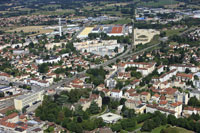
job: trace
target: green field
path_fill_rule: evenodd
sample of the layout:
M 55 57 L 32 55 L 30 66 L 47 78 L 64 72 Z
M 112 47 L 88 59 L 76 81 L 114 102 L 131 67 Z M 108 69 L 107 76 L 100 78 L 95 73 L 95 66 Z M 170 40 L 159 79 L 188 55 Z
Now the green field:
M 160 133 L 161 130 L 165 128 L 166 128 L 167 125 L 163 125 L 165 126 L 161 126 L 156 128 L 152 130 L 152 133 Z
M 137 5 L 142 6 L 155 7 L 159 7 L 167 5 L 176 4 L 179 2 L 175 0 L 158 0 L 158 2 L 152 2 L 154 1 L 148 2 L 142 2 Z
M 166 36 L 169 36 L 167 37 L 171 36 L 176 35 L 184 31 L 186 29 L 184 28 L 179 28 L 181 29 L 170 30 L 164 31 L 166 32 Z
M 186 129 L 179 127 L 171 127 L 164 129 L 164 133 L 193 133 L 193 131 L 190 131 Z M 155 133 L 156 133 L 156 132 L 155 131 Z

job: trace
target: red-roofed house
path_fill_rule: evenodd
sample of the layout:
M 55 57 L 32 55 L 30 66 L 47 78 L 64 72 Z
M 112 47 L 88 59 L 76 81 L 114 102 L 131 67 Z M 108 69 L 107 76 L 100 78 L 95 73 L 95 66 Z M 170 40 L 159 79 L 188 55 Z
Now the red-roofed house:
M 200 108 L 194 108 L 190 106 L 186 107 L 184 107 L 183 112 L 183 116 L 187 117 L 193 114 L 193 113 L 196 114 L 200 114 Z
M 130 109 L 134 109 L 136 113 L 142 113 L 140 114 L 144 113 L 145 108 L 146 110 L 146 106 L 144 103 L 143 105 L 141 101 L 137 101 L 129 99 L 125 102 L 125 106 Z
M 173 111 L 177 112 L 178 116 L 181 116 L 182 110 L 182 102 L 174 102 L 176 103 L 172 103 L 170 107 L 171 107 L 171 110 L 175 110 Z
M 140 95 L 141 101 L 146 103 L 147 102 L 150 100 L 151 96 L 149 92 L 144 92 L 140 93 Z
M 111 92 L 110 96 L 114 98 L 121 98 L 123 94 L 122 95 L 122 90 L 112 89 Z
M 193 81 L 194 79 L 193 74 L 177 73 L 176 76 L 177 80 L 186 81 Z
M 93 94 L 91 95 L 90 96 L 90 97 L 86 99 L 82 98 L 79 100 L 79 104 L 82 106 L 82 110 L 84 111 L 88 109 L 90 106 L 92 102 L 94 102 L 98 104 L 98 108 L 99 106 L 101 109 L 102 105 L 102 97 L 99 95 Z
M 152 100 L 157 103 L 159 101 L 160 97 L 161 96 L 157 93 L 155 94 L 151 97 Z

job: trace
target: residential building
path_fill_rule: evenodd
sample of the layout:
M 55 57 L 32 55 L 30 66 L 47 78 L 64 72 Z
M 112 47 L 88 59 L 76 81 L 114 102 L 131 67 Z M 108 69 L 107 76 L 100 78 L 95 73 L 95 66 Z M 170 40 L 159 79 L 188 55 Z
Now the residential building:
M 19 96 L 14 99 L 14 105 L 16 110 L 22 111 L 23 108 L 27 108 L 39 102 L 42 102 L 43 100 L 43 98 L 44 94 L 43 96 L 44 91 L 42 90 L 43 91 L 39 91 L 28 94 L 22 95 Z

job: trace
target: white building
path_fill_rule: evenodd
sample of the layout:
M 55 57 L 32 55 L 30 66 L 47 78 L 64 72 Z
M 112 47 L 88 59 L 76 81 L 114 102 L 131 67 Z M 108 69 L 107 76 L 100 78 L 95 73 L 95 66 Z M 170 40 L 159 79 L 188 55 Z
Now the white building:
M 104 114 L 98 117 L 101 117 L 105 123 L 115 123 L 119 120 L 122 119 L 122 116 L 115 114 L 111 113 L 108 113 Z
M 116 49 L 114 48 L 118 48 L 118 53 L 122 53 L 124 50 L 124 46 L 120 45 L 122 44 L 117 43 L 117 40 L 92 40 L 90 41 L 86 41 L 74 43 L 74 47 L 78 50 L 82 52 L 86 52 L 85 51 L 98 55 L 104 56 L 106 55 L 111 56 L 116 54 L 114 50 Z
M 190 92 L 190 98 L 192 97 L 196 97 L 199 101 L 200 99 L 200 91 L 198 90 L 192 90 L 194 91 Z
M 170 68 L 170 70 L 177 69 L 178 72 L 185 72 L 186 69 L 188 69 L 193 73 L 200 71 L 199 70 L 199 68 L 195 66 L 189 65 L 173 64 L 175 65 L 171 65 Z
M 43 100 L 43 98 L 44 94 L 43 96 L 44 91 L 42 90 L 43 91 L 39 91 L 24 95 L 18 96 L 18 97 L 14 99 L 14 105 L 16 110 L 22 111 L 23 108 L 27 108 L 33 105 L 38 102 L 42 102 Z
M 122 90 L 112 89 L 111 92 L 110 96 L 113 98 L 121 98 L 123 94 Z
M 40 59 L 36 59 L 35 61 L 37 64 L 50 63 L 58 63 L 61 59 L 61 57 L 59 56 L 57 57 L 51 57 L 47 60 Z

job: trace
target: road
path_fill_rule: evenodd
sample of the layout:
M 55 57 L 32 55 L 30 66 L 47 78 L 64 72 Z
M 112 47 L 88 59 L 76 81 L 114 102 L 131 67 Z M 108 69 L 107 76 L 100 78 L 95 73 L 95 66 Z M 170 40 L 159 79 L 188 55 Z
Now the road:
M 200 27 L 200 26 L 195 26 L 195 27 L 190 28 L 186 30 L 181 33 L 179 33 L 179 36 L 181 36 L 188 32 L 190 32 L 197 29 L 199 27 Z
M 128 133 L 136 133 L 140 131 L 142 129 L 140 128 L 139 128 L 131 132 Z

